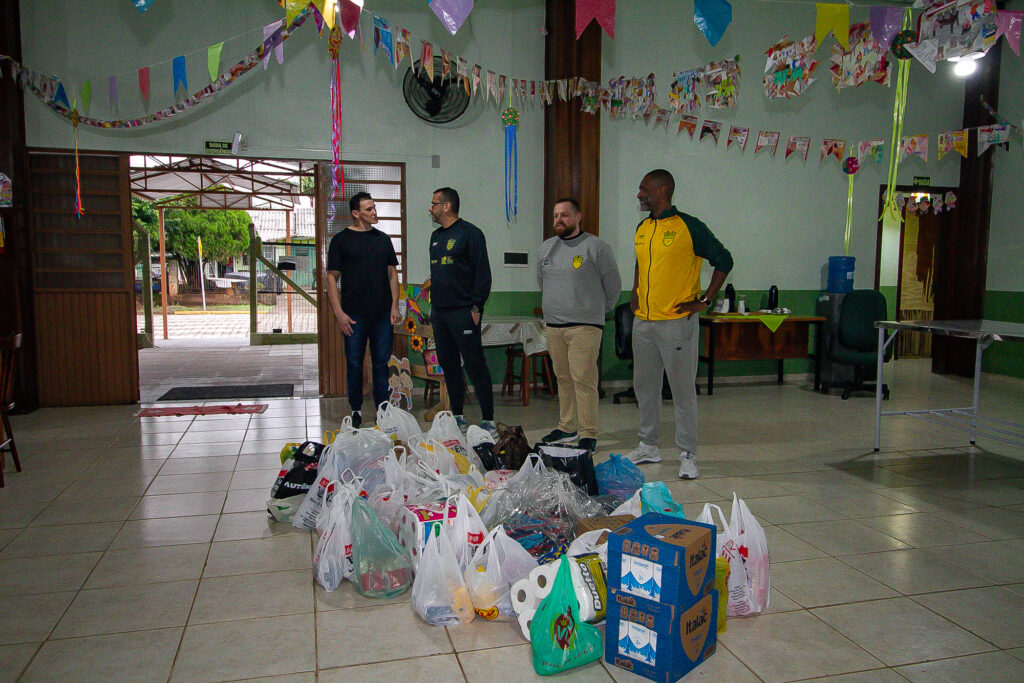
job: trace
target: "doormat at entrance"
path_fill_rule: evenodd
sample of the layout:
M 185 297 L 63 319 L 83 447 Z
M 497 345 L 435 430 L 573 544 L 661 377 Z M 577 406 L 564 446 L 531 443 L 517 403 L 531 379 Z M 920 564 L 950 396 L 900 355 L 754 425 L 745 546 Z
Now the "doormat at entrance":
M 188 387 L 174 387 L 161 396 L 157 401 L 209 400 L 224 399 L 249 399 L 275 397 L 291 397 L 293 393 L 293 384 L 289 383 L 279 384 L 231 385 L 198 386 Z
M 233 414 L 251 414 L 262 413 L 268 408 L 266 404 L 239 404 L 235 405 L 193 406 L 181 406 L 161 408 L 143 408 L 133 417 L 156 417 L 198 415 Z

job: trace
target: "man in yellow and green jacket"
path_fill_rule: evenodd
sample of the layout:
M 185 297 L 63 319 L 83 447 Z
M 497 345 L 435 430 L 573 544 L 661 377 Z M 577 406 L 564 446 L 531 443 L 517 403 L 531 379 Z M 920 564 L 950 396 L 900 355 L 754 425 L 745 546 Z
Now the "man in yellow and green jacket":
M 639 411 L 639 444 L 628 456 L 634 463 L 659 462 L 658 435 L 660 423 L 662 376 L 667 375 L 673 398 L 675 422 L 675 443 L 680 450 L 679 478 L 694 479 L 700 475 L 696 464 L 697 430 L 696 378 L 699 338 L 699 314 L 708 308 L 733 266 L 731 255 L 701 220 L 677 210 L 671 201 L 676 183 L 667 170 L 657 169 L 644 176 L 637 195 L 641 208 L 651 213 L 637 227 L 634 239 L 636 258 L 631 306 L 636 318 L 633 327 L 634 385 Z M 707 289 L 701 292 L 700 271 L 704 259 L 708 260 L 714 271 Z

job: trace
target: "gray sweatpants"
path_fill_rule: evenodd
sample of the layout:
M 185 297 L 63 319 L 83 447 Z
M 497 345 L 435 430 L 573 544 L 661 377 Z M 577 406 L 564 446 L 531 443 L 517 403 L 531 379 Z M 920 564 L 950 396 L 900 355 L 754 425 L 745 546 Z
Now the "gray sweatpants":
M 694 315 L 688 318 L 660 321 L 634 320 L 632 337 L 634 364 L 634 388 L 637 398 L 639 413 L 639 441 L 646 444 L 657 446 L 661 412 L 663 372 L 667 375 L 673 397 L 675 424 L 675 443 L 681 449 L 695 454 L 697 445 L 697 409 L 695 379 L 697 369 L 699 336 L 699 317 Z

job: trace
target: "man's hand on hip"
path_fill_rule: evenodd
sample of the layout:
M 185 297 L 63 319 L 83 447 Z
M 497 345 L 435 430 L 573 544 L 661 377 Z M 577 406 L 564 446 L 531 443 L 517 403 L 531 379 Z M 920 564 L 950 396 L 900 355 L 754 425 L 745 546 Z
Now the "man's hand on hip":
M 352 318 L 342 311 L 335 314 L 340 329 L 345 336 L 351 336 L 353 329 L 352 327 L 355 322 Z
M 707 309 L 709 305 L 698 299 L 692 301 L 684 302 L 675 305 L 674 310 L 677 313 L 686 313 L 686 317 L 688 318 L 695 314 L 699 314 Z

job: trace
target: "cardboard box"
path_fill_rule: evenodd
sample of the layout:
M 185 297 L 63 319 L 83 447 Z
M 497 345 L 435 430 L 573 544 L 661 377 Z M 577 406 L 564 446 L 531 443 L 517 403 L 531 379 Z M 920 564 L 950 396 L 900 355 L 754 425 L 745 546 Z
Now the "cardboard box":
M 716 527 L 659 513 L 649 513 L 614 530 L 608 538 L 608 586 L 636 596 L 673 605 L 680 609 L 685 609 L 704 596 L 713 588 L 715 569 Z
M 611 589 L 606 624 L 605 659 L 609 663 L 651 680 L 672 683 L 691 671 L 716 652 L 717 644 L 717 628 L 718 592 L 713 590 L 684 610 L 674 605 L 654 601 Z
M 626 515 L 602 516 L 583 518 L 578 519 L 576 532 L 578 536 L 590 531 L 601 529 L 605 529 L 614 530 L 636 519 L 634 515 L 624 514 Z M 607 534 L 598 539 L 598 544 L 602 543 L 606 540 Z

